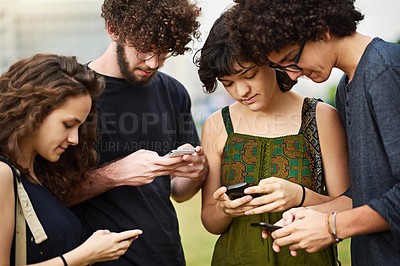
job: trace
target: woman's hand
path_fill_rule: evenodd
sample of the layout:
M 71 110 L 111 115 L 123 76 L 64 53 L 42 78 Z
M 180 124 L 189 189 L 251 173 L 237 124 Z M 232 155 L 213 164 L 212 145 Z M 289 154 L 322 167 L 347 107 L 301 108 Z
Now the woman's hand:
M 261 180 L 257 186 L 252 186 L 245 189 L 245 194 L 260 194 L 263 196 L 256 197 L 248 204 L 254 207 L 245 212 L 246 215 L 251 215 L 263 213 L 268 212 L 278 212 L 286 210 L 299 204 L 303 195 L 302 187 L 299 184 L 291 182 L 281 178 L 271 177 Z
M 95 232 L 79 247 L 86 255 L 90 260 L 90 264 L 96 262 L 112 260 L 116 260 L 125 253 L 132 243 L 133 241 L 137 239 L 142 232 L 142 231 L 137 229 L 135 230 L 129 230 L 118 233 L 111 232 L 108 230 L 99 230 Z M 65 257 L 68 262 L 67 254 Z
M 226 187 L 221 187 L 215 191 L 213 195 L 213 198 L 218 202 L 216 203 L 218 207 L 226 216 L 231 217 L 235 217 L 242 216 L 246 213 L 245 212 L 253 208 L 254 208 L 254 206 L 250 206 L 246 204 L 251 201 L 253 199 L 252 197 L 248 195 L 234 200 L 231 200 L 226 193 L 227 189 Z

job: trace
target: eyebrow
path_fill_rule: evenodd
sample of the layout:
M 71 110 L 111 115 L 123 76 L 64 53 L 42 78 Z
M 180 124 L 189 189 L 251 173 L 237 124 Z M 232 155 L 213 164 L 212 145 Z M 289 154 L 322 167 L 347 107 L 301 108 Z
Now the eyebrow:
M 249 71 L 255 68 L 256 66 L 257 65 L 253 65 L 249 67 L 244 69 L 244 70 L 238 73 L 236 73 L 237 75 L 242 76 L 248 72 Z M 217 79 L 222 82 L 227 80 L 220 78 Z
M 288 53 L 278 62 L 275 63 L 280 64 L 281 64 L 281 63 L 289 60 L 289 57 L 290 59 L 293 55 L 293 52 L 297 51 L 295 50 L 297 49 L 293 49 Z
M 75 117 L 70 117 L 72 118 L 67 118 L 67 120 L 71 120 L 79 124 L 83 123 L 79 120 L 79 119 Z

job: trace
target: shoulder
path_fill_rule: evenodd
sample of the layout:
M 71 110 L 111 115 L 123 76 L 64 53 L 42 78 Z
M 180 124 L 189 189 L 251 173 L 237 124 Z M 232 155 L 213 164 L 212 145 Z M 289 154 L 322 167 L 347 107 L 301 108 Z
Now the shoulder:
M 186 89 L 184 85 L 179 81 L 175 78 L 166 73 L 159 71 L 157 73 L 157 78 L 156 76 L 155 81 L 166 86 L 169 89 L 183 90 L 186 91 Z
M 322 102 L 318 102 L 316 108 L 316 117 L 318 129 L 320 132 L 332 133 L 338 129 L 342 128 L 343 126 L 338 112 L 334 107 L 329 104 Z
M 319 101 L 318 100 L 316 107 L 316 112 L 317 116 L 325 116 L 329 117 L 330 116 L 334 116 L 338 115 L 338 113 L 336 109 L 331 105 L 327 103 Z
M 164 93 L 161 93 L 160 96 L 163 94 L 166 95 L 173 97 L 177 100 L 179 99 L 183 100 L 190 101 L 190 97 L 188 92 L 185 86 L 179 81 L 173 77 L 165 73 L 159 71 L 154 79 L 155 84 L 154 85 L 159 88 L 161 88 Z M 160 92 L 159 89 L 158 92 Z
M 0 187 L 5 188 L 10 188 L 13 184 L 13 172 L 11 168 L 8 164 L 5 163 L 0 161 Z
M 205 121 L 203 127 L 203 131 L 206 127 L 206 129 L 210 130 L 214 133 L 215 133 L 217 128 L 219 128 L 223 125 L 222 110 L 221 108 L 210 115 Z

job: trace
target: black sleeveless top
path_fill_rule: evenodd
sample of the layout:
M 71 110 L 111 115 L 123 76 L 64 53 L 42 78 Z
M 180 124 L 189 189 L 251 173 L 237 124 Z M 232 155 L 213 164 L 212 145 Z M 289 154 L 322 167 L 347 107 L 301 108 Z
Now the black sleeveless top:
M 37 263 L 51 259 L 67 252 L 77 247 L 84 241 L 83 230 L 79 220 L 74 214 L 57 199 L 43 186 L 29 182 L 24 175 L 21 175 L 21 180 L 35 211 L 37 216 L 45 231 L 48 237 L 48 239 L 39 244 L 35 243 L 34 238 L 27 224 L 26 223 L 27 261 L 28 264 Z M 14 245 L 13 245 L 10 259 L 11 259 L 10 265 L 14 265 L 15 253 Z M 0 161 L 12 166 L 5 158 L 0 156 Z M 15 244 L 15 232 L 13 242 Z

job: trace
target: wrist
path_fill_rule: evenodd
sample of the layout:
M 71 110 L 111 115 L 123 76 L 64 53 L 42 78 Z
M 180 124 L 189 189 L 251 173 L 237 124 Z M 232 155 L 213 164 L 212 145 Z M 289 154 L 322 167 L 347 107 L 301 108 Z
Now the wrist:
M 295 207 L 302 207 L 304 203 L 306 195 L 306 190 L 304 186 L 305 185 L 303 185 L 299 183 L 297 184 L 300 185 L 301 189 L 301 198 L 300 203 Z
M 58 257 L 62 260 L 63 264 L 63 266 L 68 266 L 68 264 L 66 260 L 62 254 Z
M 333 240 L 333 243 L 336 244 L 340 243 L 343 239 L 339 238 L 337 235 L 337 230 L 336 223 L 337 213 L 336 211 L 328 214 L 326 220 L 327 218 L 327 226 L 328 232 L 331 236 Z

